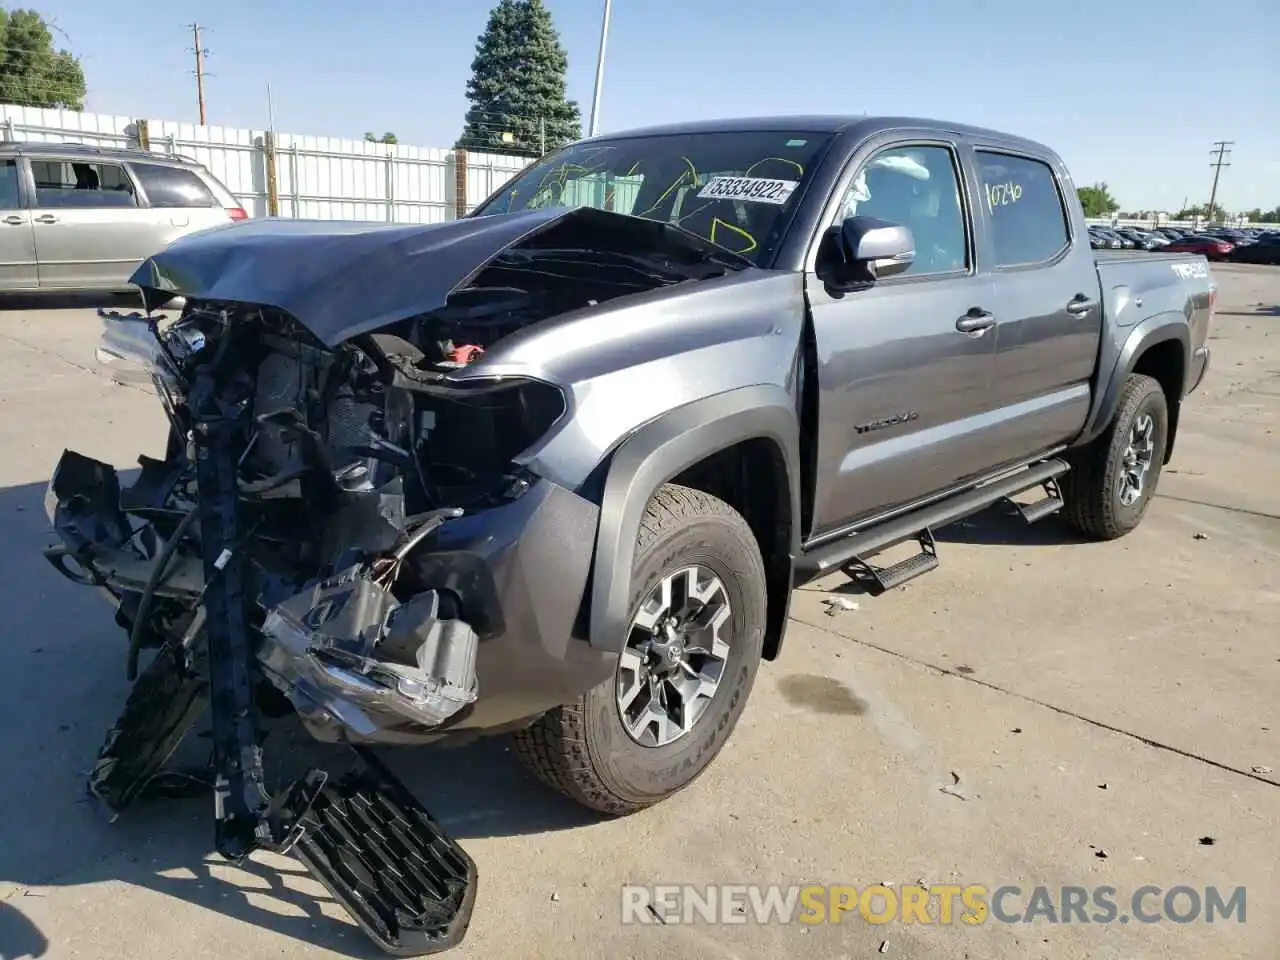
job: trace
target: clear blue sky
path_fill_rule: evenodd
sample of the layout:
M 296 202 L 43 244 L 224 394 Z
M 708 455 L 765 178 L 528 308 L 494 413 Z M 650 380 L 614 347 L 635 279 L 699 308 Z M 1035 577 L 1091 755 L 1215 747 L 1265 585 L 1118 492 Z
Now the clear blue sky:
M 788 112 L 860 112 L 933 116 L 1000 128 L 1044 141 L 1062 153 L 1080 185 L 1105 179 L 1125 208 L 1172 208 L 1209 199 L 1211 142 L 1234 139 L 1233 165 L 1224 172 L 1218 197 L 1229 210 L 1280 205 L 1280 0 L 1077 0 L 1068 4 L 1041 0 L 880 0 L 615 0 L 601 117 L 602 131 L 667 120 Z M 184 0 L 92 2 L 88 0 L 27 0 L 67 34 L 60 40 L 83 58 L 90 111 L 191 121 L 197 117 L 188 25 L 195 19 L 207 27 L 209 122 L 262 128 L 267 116 L 265 85 L 272 84 L 277 130 L 290 133 L 358 137 L 366 130 L 395 132 L 404 143 L 449 147 L 460 131 L 473 46 L 487 19 L 489 0 Z M 569 52 L 569 94 L 589 113 L 602 0 L 546 0 Z

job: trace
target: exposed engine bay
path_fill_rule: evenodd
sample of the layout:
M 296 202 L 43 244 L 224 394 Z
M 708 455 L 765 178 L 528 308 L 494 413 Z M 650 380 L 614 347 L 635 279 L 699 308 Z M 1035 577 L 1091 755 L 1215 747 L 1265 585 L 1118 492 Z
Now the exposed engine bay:
M 451 572 L 437 560 L 447 525 L 523 502 L 538 480 L 516 460 L 567 415 L 567 399 L 555 385 L 528 377 L 483 374 L 486 355 L 505 339 L 534 324 L 634 293 L 740 270 L 743 264 L 671 229 L 594 210 L 539 216 L 509 240 L 515 216 L 465 230 L 498 232 L 478 264 L 447 263 L 425 280 L 424 310 L 407 310 L 409 292 L 368 289 L 375 320 L 333 313 L 351 295 L 318 296 L 285 226 L 193 236 L 146 263 L 135 276 L 149 308 L 147 314 L 105 314 L 98 359 L 119 379 L 151 384 L 171 426 L 165 458 L 140 457 L 138 479 L 126 487 L 110 465 L 66 450 L 52 478 L 47 509 L 62 542 L 45 555 L 66 577 L 97 587 L 109 598 L 130 641 L 126 669 L 134 691 L 99 755 L 88 789 L 115 816 L 154 784 L 182 738 L 209 707 L 217 848 L 235 861 L 261 846 L 298 854 L 384 949 L 405 956 L 438 951 L 461 938 L 474 894 L 474 864 L 367 749 L 369 744 L 423 742 L 466 717 L 485 692 L 479 646 L 501 626 L 468 596 L 496 589 L 479 559 L 453 551 Z M 352 745 L 366 771 L 336 781 L 317 769 L 274 798 L 264 787 L 259 717 L 294 712 L 316 739 Z M 281 256 L 295 258 L 301 280 L 289 291 L 264 271 Z M 176 295 L 185 299 L 176 319 L 150 311 Z M 359 233 L 347 254 L 365 255 L 371 242 Z M 412 879 L 402 876 L 406 862 L 420 864 Z M 570 562 L 585 578 L 585 558 Z

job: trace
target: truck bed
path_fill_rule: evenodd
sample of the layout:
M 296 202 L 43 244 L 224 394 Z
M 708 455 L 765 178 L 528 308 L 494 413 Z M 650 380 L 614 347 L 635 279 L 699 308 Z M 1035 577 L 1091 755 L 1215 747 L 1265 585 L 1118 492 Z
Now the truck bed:
M 1094 253 L 1105 314 L 1119 331 L 1126 331 L 1148 319 L 1162 315 L 1182 314 L 1189 324 L 1188 367 L 1197 382 L 1207 360 L 1206 342 L 1212 306 L 1212 292 L 1216 285 L 1207 259 L 1199 254 L 1099 250 Z M 1120 340 L 1105 346 L 1101 362 L 1106 370 L 1114 360 L 1111 351 L 1120 345 Z
M 1098 249 L 1093 251 L 1095 259 L 1099 264 L 1110 263 L 1139 263 L 1153 261 L 1165 262 L 1182 259 L 1186 260 L 1203 259 L 1203 255 L 1177 252 L 1165 253 L 1158 251 L 1148 251 L 1104 249 Z

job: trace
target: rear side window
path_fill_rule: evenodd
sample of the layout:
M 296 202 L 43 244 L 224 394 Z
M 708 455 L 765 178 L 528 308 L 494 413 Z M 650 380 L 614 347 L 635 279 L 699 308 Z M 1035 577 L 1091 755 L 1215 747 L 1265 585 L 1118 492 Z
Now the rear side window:
M 77 160 L 42 159 L 30 161 L 35 187 L 35 199 L 37 207 L 50 208 L 105 208 L 136 207 L 137 203 L 132 183 L 123 166 L 117 164 Z
M 21 205 L 19 196 L 17 164 L 15 160 L 4 160 L 0 165 L 0 209 L 18 209 Z
M 131 166 L 143 189 L 151 206 L 161 208 L 188 207 L 216 207 L 218 203 L 213 194 L 197 174 L 186 169 L 147 163 L 132 163 Z
M 997 265 L 1010 266 L 1043 262 L 1053 258 L 1069 245 L 1070 233 L 1058 181 L 1051 167 L 1041 161 L 1000 153 L 978 151 L 977 155 L 983 190 L 982 203 L 986 207 L 991 225 Z

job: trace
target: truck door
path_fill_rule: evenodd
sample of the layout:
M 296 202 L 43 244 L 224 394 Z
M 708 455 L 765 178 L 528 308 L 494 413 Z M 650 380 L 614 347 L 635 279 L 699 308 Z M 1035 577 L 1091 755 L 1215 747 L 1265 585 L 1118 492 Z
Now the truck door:
M 869 216 L 906 225 L 915 234 L 916 256 L 908 272 L 851 292 L 830 292 L 810 268 L 805 281 L 815 330 L 819 400 L 812 536 L 821 536 L 855 521 L 936 493 L 990 466 L 985 419 L 995 346 L 991 283 L 976 270 L 969 199 L 954 143 L 928 139 L 904 141 L 900 136 L 863 147 L 855 156 L 822 221 L 824 229 L 852 215 Z
M 1073 230 L 1074 190 L 1053 159 L 976 146 L 974 168 L 978 178 L 985 249 L 979 253 L 990 268 L 995 289 L 996 367 L 992 383 L 993 416 L 998 425 L 992 437 L 994 464 L 1026 459 L 1072 439 L 1086 423 L 1090 401 L 1090 383 L 1095 371 L 1102 326 L 1102 310 L 1096 264 L 1082 220 Z
M 26 208 L 21 187 L 22 169 L 17 157 L 0 160 L 0 292 L 33 289 L 36 285 L 36 261 L 30 211 Z

